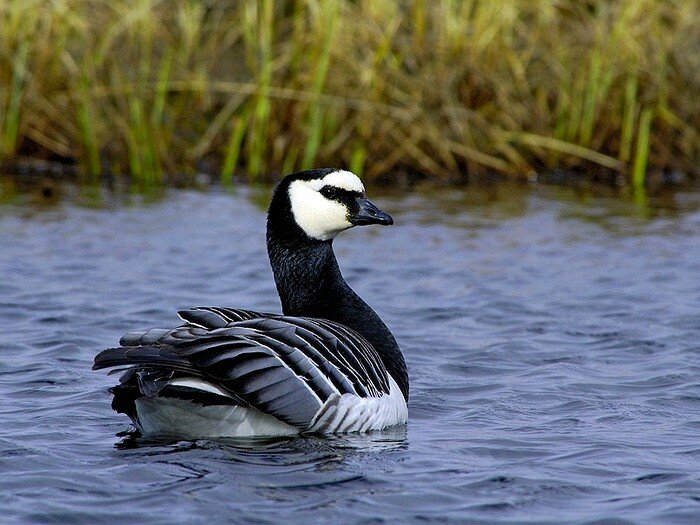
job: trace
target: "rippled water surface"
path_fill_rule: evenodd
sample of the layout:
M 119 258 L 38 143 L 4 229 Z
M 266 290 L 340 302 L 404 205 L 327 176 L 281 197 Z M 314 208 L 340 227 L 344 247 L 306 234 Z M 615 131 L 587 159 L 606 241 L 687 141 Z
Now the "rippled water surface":
M 130 437 L 128 419 L 111 411 L 107 389 L 116 379 L 90 370 L 93 355 L 131 329 L 176 325 L 175 310 L 197 305 L 225 305 L 275 311 L 280 309 L 265 253 L 263 208 L 267 192 L 169 191 L 160 199 L 123 198 L 102 208 L 76 194 L 47 206 L 36 205 L 32 194 L 0 207 L 0 523 L 137 523 L 414 522 L 592 522 L 609 518 L 635 523 L 700 523 L 700 193 L 678 193 L 661 206 L 626 203 L 618 199 L 575 197 L 570 190 L 493 188 L 372 195 L 396 220 L 395 227 L 355 229 L 338 237 L 335 248 L 348 281 L 385 319 L 404 349 L 411 375 L 410 423 L 406 428 L 367 435 L 240 442 L 145 442 Z

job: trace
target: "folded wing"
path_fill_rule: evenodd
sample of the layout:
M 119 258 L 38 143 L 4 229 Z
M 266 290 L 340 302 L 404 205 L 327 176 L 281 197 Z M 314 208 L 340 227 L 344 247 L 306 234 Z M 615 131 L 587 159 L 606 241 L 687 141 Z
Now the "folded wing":
M 252 407 L 302 429 L 310 426 L 323 405 L 332 397 L 348 394 L 364 397 L 378 397 L 389 392 L 389 382 L 386 370 L 374 348 L 359 334 L 340 324 L 325 320 L 274 315 L 238 309 L 201 307 L 179 312 L 186 324 L 171 330 L 157 329 L 126 334 L 120 341 L 121 347 L 105 350 L 96 356 L 93 368 L 128 367 L 121 381 L 138 388 L 140 395 L 165 397 L 176 385 L 192 391 L 192 400 L 197 402 L 197 385 L 205 385 L 202 395 L 219 401 Z

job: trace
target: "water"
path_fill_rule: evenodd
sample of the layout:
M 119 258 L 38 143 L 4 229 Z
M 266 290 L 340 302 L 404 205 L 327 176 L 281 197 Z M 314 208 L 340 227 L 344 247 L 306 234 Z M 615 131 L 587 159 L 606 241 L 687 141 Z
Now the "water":
M 175 310 L 197 305 L 228 305 L 275 311 L 279 308 L 265 254 L 263 196 L 243 190 L 235 194 L 170 190 L 160 199 L 125 198 L 101 208 L 83 195 L 70 194 L 52 205 L 39 206 L 31 194 L 0 208 L 0 473 L 0 523 L 167 523 L 384 522 L 586 523 L 615 518 L 620 523 L 699 523 L 700 519 L 700 193 L 679 193 L 660 205 L 636 205 L 613 199 L 575 196 L 571 190 L 500 187 L 496 190 L 443 190 L 403 195 L 374 193 L 377 202 L 394 215 L 396 227 L 356 229 L 337 238 L 336 250 L 348 281 L 371 303 L 394 331 L 406 355 L 412 377 L 409 427 L 362 436 L 234 442 L 146 442 L 130 437 L 128 420 L 110 411 L 107 389 L 116 378 L 89 370 L 94 354 L 130 329 L 175 325 Z

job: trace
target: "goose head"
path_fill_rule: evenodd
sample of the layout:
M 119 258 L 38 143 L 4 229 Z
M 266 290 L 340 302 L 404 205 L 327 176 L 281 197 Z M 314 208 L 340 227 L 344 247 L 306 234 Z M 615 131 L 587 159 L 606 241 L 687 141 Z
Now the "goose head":
M 284 178 L 275 190 L 268 214 L 268 233 L 278 237 L 297 238 L 301 237 L 308 241 L 331 241 L 339 233 L 355 226 L 375 224 L 386 225 L 394 224 L 390 215 L 382 211 L 367 198 L 364 186 L 358 176 L 349 171 L 329 168 L 298 172 Z

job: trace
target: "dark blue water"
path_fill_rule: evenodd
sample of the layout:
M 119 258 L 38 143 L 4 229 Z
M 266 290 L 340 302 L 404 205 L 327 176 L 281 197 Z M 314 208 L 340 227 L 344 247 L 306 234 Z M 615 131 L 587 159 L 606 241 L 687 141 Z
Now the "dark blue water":
M 0 523 L 228 523 L 378 523 L 382 522 L 587 523 L 616 518 L 619 523 L 700 523 L 700 193 L 678 193 L 659 205 L 627 203 L 618 199 L 576 197 L 570 190 L 501 187 L 496 190 L 445 190 L 374 196 L 396 218 L 395 227 L 356 229 L 339 236 L 335 247 L 349 283 L 375 307 L 395 333 L 408 359 L 412 383 L 409 427 L 368 435 L 238 442 L 144 442 L 129 436 L 129 421 L 110 410 L 107 389 L 116 379 L 90 370 L 93 355 L 128 330 L 176 324 L 175 310 L 196 305 L 228 305 L 275 311 L 279 308 L 264 248 L 264 211 L 254 203 L 266 200 L 266 193 L 169 191 L 160 199 L 122 198 L 102 208 L 69 188 L 68 195 L 51 205 L 37 205 L 31 193 L 0 208 Z

